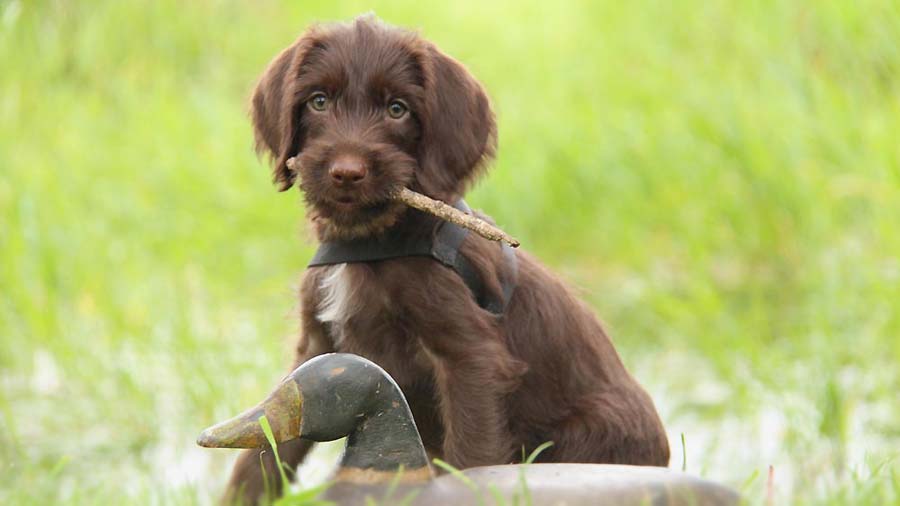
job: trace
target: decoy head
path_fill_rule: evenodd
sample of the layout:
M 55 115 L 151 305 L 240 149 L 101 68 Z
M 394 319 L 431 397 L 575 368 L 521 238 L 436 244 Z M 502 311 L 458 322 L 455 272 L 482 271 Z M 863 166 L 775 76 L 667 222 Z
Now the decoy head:
M 421 470 L 416 475 L 426 479 L 432 476 L 424 449 L 407 403 L 399 388 L 390 376 L 376 364 L 356 355 L 333 353 L 314 358 L 301 365 L 285 378 L 267 398 L 258 405 L 231 419 L 212 426 L 201 433 L 197 441 L 200 446 L 212 448 L 260 448 L 269 444 L 258 420 L 265 415 L 270 425 L 277 444 L 299 437 L 317 441 L 329 441 L 349 436 L 341 466 L 345 476 L 357 471 L 370 472 L 394 472 L 401 468 L 408 471 Z
M 299 436 L 302 417 L 302 405 L 303 401 L 299 385 L 292 374 L 285 378 L 269 396 L 256 406 L 233 418 L 219 423 L 204 430 L 197 439 L 197 445 L 209 448 L 258 448 L 267 445 L 267 439 L 258 420 L 265 415 L 272 429 L 275 442 L 279 443 L 291 440 Z

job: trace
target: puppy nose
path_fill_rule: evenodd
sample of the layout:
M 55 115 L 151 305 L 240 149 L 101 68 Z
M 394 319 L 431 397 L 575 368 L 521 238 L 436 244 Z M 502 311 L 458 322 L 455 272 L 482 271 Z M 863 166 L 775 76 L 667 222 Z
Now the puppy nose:
M 359 156 L 349 155 L 341 155 L 334 159 L 330 168 L 329 173 L 335 183 L 340 184 L 354 184 L 363 180 L 367 174 L 367 169 L 365 160 Z

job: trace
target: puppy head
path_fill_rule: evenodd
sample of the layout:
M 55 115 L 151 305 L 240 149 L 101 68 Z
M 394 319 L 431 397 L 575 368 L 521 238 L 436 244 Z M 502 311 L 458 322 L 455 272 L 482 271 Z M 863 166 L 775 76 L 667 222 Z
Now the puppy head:
M 448 202 L 460 197 L 494 154 L 496 143 L 495 120 L 485 91 L 463 66 L 414 33 L 388 26 L 367 15 L 347 24 L 312 27 L 270 64 L 257 85 L 252 102 L 252 116 L 258 150 L 271 154 L 274 179 L 281 191 L 289 189 L 298 179 L 320 239 L 358 237 L 378 232 L 392 225 L 403 211 L 403 206 L 388 200 L 392 192 L 404 186 Z M 297 156 L 301 167 L 295 174 L 285 163 L 290 157 Z

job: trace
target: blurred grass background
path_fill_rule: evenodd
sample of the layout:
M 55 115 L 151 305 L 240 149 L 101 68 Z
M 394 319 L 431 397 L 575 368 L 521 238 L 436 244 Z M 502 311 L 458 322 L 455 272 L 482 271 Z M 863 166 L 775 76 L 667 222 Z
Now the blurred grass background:
M 767 466 L 774 466 L 774 496 L 778 504 L 900 504 L 900 226 L 900 5 L 895 1 L 743 2 L 712 0 L 609 2 L 426 2 L 40 1 L 0 0 L 0 504 L 208 504 L 223 484 L 232 454 L 193 447 L 198 430 L 259 400 L 285 371 L 296 331 L 294 290 L 314 246 L 304 234 L 299 195 L 274 191 L 266 167 L 253 155 L 246 109 L 249 91 L 268 61 L 314 20 L 345 20 L 371 9 L 388 22 L 415 28 L 470 67 L 491 92 L 500 122 L 500 153 L 490 176 L 468 197 L 580 289 L 608 324 L 625 361 L 655 397 L 671 434 L 674 467 L 680 467 L 684 433 L 688 470 L 742 488 L 753 505 L 765 501 Z

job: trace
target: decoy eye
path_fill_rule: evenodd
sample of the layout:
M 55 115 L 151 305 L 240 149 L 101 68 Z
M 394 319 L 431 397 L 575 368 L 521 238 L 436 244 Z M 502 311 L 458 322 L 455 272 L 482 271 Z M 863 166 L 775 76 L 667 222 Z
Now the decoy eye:
M 397 99 L 391 101 L 387 108 L 388 114 L 391 118 L 395 119 L 399 119 L 403 117 L 408 111 L 408 107 L 404 101 Z
M 307 102 L 309 107 L 316 111 L 320 112 L 324 111 L 327 107 L 328 103 L 328 97 L 322 92 L 314 92 L 310 97 Z

